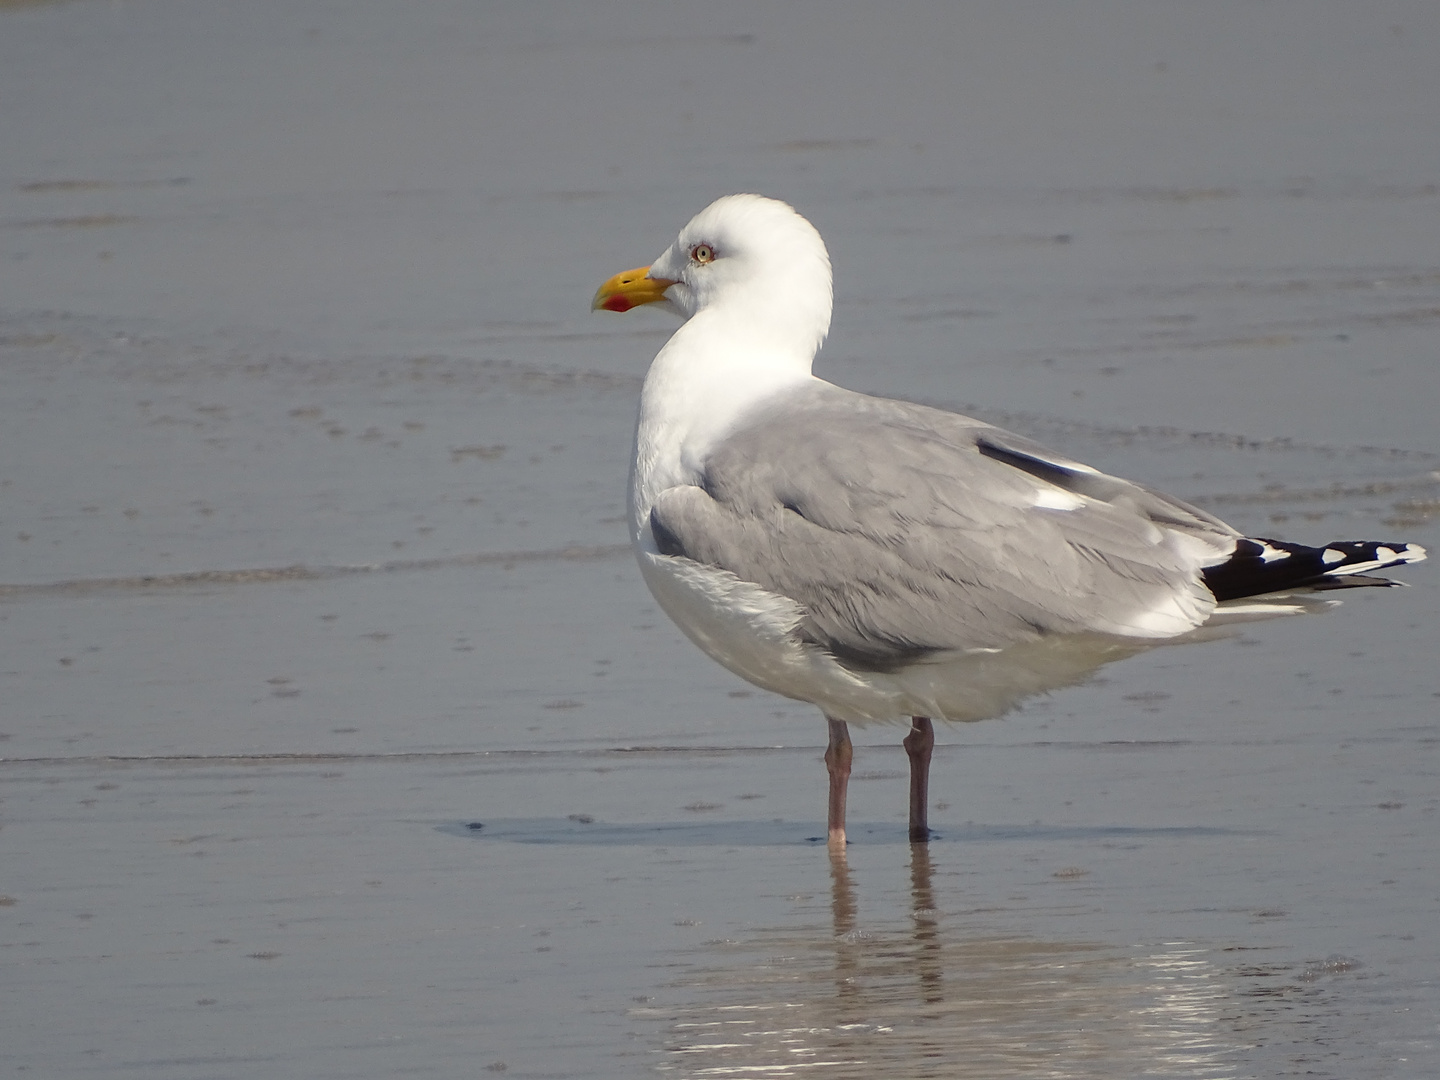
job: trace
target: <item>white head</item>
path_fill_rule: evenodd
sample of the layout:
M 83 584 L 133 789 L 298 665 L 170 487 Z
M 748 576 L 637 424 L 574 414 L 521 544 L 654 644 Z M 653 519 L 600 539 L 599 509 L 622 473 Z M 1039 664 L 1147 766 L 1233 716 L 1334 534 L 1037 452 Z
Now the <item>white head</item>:
M 645 303 L 660 303 L 688 320 L 704 313 L 723 320 L 749 335 L 766 337 L 813 356 L 829 330 L 832 302 L 831 266 L 823 240 L 813 226 L 786 203 L 752 194 L 736 194 L 719 199 L 695 216 L 652 266 L 614 276 L 596 293 L 593 308 L 620 311 Z

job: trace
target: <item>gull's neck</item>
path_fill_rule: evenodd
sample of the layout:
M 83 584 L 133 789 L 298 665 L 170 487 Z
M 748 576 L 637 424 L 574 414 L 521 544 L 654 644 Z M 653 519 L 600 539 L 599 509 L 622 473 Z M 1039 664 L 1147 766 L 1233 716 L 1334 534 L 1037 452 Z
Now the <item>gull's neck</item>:
M 632 540 L 648 536 L 648 514 L 656 496 L 668 487 L 699 482 L 709 452 L 750 413 L 777 394 L 815 379 L 811 372 L 817 336 L 788 332 L 736 311 L 719 307 L 703 310 L 684 323 L 654 358 L 642 390 L 630 490 Z

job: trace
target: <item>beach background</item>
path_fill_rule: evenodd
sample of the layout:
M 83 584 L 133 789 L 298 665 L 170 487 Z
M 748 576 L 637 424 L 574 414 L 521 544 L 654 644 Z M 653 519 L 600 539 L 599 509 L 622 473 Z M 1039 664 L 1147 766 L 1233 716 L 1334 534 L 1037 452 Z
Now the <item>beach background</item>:
M 823 847 L 825 727 L 814 708 L 755 691 L 704 658 L 656 610 L 626 549 L 624 502 L 633 413 L 646 364 L 674 326 L 662 312 L 591 315 L 588 300 L 605 277 L 654 258 L 691 215 L 720 194 L 753 190 L 793 202 L 827 238 L 836 271 L 836 322 L 816 370 L 845 386 L 966 410 L 1215 511 L 1246 531 L 1292 540 L 1401 539 L 1440 548 L 1440 8 L 1430 2 L 745 4 L 77 0 L 0 6 L 0 1069 L 5 1076 L 286 1077 L 1431 1077 L 1440 1072 L 1440 581 L 1433 561 L 1402 572 L 1413 588 L 1352 593 L 1331 613 L 1253 624 L 1226 639 L 1138 655 L 997 721 L 938 731 L 930 846 L 908 844 L 902 729 L 858 730 L 849 859 L 834 865 Z

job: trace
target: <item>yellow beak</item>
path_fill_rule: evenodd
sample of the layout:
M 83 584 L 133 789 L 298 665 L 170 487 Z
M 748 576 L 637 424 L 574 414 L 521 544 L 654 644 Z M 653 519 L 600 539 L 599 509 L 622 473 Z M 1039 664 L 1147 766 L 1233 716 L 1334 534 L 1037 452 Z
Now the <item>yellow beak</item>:
M 592 310 L 603 310 L 623 312 L 640 305 L 662 301 L 666 289 L 676 283 L 672 280 L 648 277 L 649 267 L 640 267 L 616 275 L 605 282 L 596 293 L 592 303 Z

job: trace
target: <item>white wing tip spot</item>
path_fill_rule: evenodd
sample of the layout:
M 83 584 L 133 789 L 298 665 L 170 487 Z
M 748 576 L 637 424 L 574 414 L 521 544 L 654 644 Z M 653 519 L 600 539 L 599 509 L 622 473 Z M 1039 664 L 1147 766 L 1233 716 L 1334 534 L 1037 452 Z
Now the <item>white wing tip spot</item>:
M 1035 496 L 1032 505 L 1038 508 L 1071 511 L 1078 509 L 1085 505 L 1084 500 L 1080 497 L 1059 488 L 1046 488 L 1038 491 Z
M 1263 562 L 1267 564 L 1273 561 L 1290 557 L 1291 553 L 1274 547 L 1266 542 L 1260 540 L 1261 550 L 1260 556 Z
M 1341 550 L 1327 548 L 1321 554 L 1323 564 L 1335 568 L 1324 572 L 1327 574 L 1354 575 L 1408 563 L 1423 561 L 1427 558 L 1426 548 L 1417 544 L 1408 543 L 1399 545 L 1376 545 L 1371 553 L 1374 557 L 1366 561 L 1343 564 L 1348 555 Z

